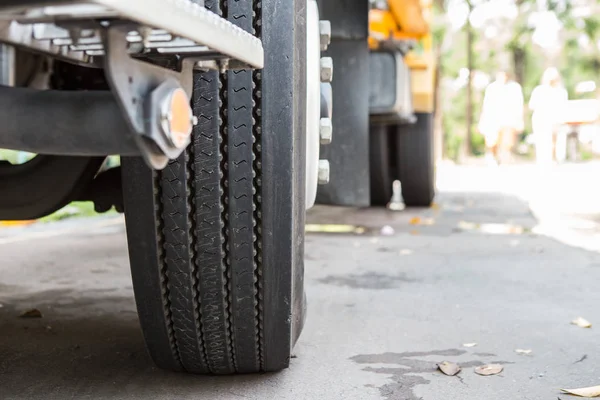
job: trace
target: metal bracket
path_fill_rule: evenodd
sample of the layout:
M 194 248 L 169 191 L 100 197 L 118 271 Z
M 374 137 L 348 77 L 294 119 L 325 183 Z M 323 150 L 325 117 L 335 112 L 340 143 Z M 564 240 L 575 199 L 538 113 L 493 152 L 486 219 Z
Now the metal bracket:
M 159 87 L 163 88 L 167 86 L 173 89 L 182 88 L 191 99 L 193 87 L 193 59 L 185 59 L 181 61 L 181 72 L 167 69 L 131 58 L 128 52 L 127 41 L 127 35 L 131 28 L 127 26 L 111 26 L 104 30 L 103 35 L 104 47 L 106 52 L 105 63 L 106 76 L 129 125 L 145 160 L 150 167 L 157 169 L 161 169 L 165 167 L 169 160 L 177 158 L 189 142 L 189 137 L 184 146 L 176 147 L 169 141 L 162 128 L 160 114 L 160 98 L 152 95 Z

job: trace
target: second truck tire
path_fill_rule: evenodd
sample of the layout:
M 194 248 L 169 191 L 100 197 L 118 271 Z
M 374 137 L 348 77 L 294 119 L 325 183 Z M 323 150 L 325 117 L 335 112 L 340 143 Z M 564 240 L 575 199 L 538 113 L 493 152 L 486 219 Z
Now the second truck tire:
M 192 145 L 162 171 L 153 172 L 138 158 L 123 159 L 123 188 L 130 258 L 137 308 L 146 344 L 153 359 L 162 368 L 198 373 L 226 374 L 281 370 L 288 366 L 292 347 L 303 327 L 305 308 L 303 282 L 304 198 L 305 62 L 302 58 L 305 44 L 305 27 L 294 17 L 304 11 L 302 2 L 291 0 L 245 0 L 223 3 L 206 0 L 206 7 L 262 38 L 265 51 L 265 69 L 258 71 L 231 71 L 221 75 L 216 72 L 195 74 L 192 106 L 200 124 L 194 128 Z
M 401 183 L 402 195 L 405 205 L 412 207 L 430 207 L 435 194 L 435 168 L 433 138 L 432 113 L 416 113 L 417 119 L 415 124 L 383 125 L 372 124 L 370 128 L 370 155 L 371 205 L 376 206 L 384 206 L 390 201 L 393 181 L 398 179 Z
M 404 202 L 408 207 L 430 207 L 435 194 L 435 168 L 433 134 L 433 118 L 431 113 L 416 113 L 417 120 L 415 124 L 399 125 L 396 135 L 397 167 L 397 176 L 401 183 Z

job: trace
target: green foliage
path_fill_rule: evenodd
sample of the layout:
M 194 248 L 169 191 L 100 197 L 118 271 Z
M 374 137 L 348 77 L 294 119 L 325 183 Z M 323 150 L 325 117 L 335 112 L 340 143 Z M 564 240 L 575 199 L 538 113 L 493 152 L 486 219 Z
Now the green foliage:
M 503 37 L 504 43 L 498 43 L 498 38 L 485 38 L 482 31 L 474 30 L 473 50 L 474 58 L 474 70 L 493 76 L 499 66 L 505 65 L 505 60 L 510 60 L 522 86 L 526 105 L 533 90 L 540 82 L 544 70 L 547 66 L 554 65 L 559 68 L 570 98 L 589 97 L 590 94 L 579 95 L 575 94 L 575 86 L 582 81 L 593 80 L 600 88 L 600 51 L 596 45 L 600 40 L 600 14 L 584 16 L 573 12 L 574 0 L 545 0 L 547 10 L 555 14 L 563 26 L 560 37 L 564 40 L 562 50 L 558 56 L 535 45 L 532 40 L 534 28 L 529 25 L 531 13 L 540 10 L 540 3 L 535 0 L 514 0 L 520 13 L 514 20 L 501 22 L 511 34 Z M 443 116 L 443 125 L 447 157 L 456 159 L 466 136 L 466 89 L 455 90 L 450 89 L 444 93 Z M 442 70 L 447 82 L 456 80 L 461 69 L 466 67 L 467 61 L 466 37 L 464 29 L 454 33 L 441 28 L 434 33 L 436 40 L 442 40 L 445 35 L 452 35 L 451 40 L 453 44 L 442 56 Z M 473 90 L 473 109 L 474 123 L 477 123 L 483 93 Z M 475 155 L 483 153 L 483 138 L 475 132 L 472 137 L 472 147 Z M 530 115 L 526 115 L 525 134 L 531 132 Z M 586 0 L 591 7 L 597 7 L 598 0 Z M 582 38 L 591 44 L 587 47 L 582 45 Z M 578 0 L 577 6 L 583 4 Z

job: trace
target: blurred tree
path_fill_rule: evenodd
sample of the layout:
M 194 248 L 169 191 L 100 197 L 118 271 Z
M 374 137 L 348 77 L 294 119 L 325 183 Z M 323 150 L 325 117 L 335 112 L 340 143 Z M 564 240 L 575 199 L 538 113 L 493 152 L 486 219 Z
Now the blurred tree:
M 468 7 L 468 12 L 465 25 L 467 57 L 467 67 L 468 72 L 466 90 L 466 134 L 465 147 L 463 150 L 464 154 L 460 154 L 460 156 L 473 153 L 472 143 L 473 131 L 473 74 L 475 67 L 473 56 L 474 36 L 474 29 L 471 22 L 471 18 L 474 8 L 473 0 L 465 0 Z
M 446 13 L 446 4 L 444 0 L 434 0 L 433 4 L 434 22 L 432 28 L 433 47 L 434 57 L 436 61 L 435 70 L 434 81 L 434 151 L 436 162 L 442 159 L 445 155 L 444 141 L 443 118 L 444 112 L 442 99 L 443 97 L 441 81 L 444 75 L 444 71 L 442 59 L 444 41 L 448 29 L 444 17 Z
M 517 16 L 513 22 L 512 27 L 512 36 L 506 46 L 506 47 L 511 54 L 512 64 L 515 80 L 523 87 L 526 78 L 527 70 L 527 63 L 530 58 L 532 35 L 534 30 L 529 23 L 529 19 L 536 3 L 536 0 L 516 0 L 515 4 L 517 8 Z

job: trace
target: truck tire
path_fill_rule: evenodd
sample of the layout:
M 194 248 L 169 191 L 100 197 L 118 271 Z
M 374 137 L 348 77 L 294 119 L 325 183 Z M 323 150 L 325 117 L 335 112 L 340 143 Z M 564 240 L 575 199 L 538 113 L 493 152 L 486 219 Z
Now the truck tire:
M 435 194 L 435 168 L 433 138 L 433 115 L 429 113 L 416 113 L 417 119 L 416 124 L 408 124 L 398 125 L 397 140 L 397 175 L 401 183 L 403 200 L 407 206 L 418 207 L 430 207 Z
M 161 171 L 152 171 L 138 158 L 123 158 L 124 202 L 132 277 L 139 317 L 147 348 L 158 366 L 167 369 L 205 374 L 226 374 L 281 370 L 288 366 L 291 350 L 302 328 L 305 310 L 303 280 L 305 163 L 304 149 L 306 73 L 305 68 L 305 26 L 296 22 L 295 16 L 305 12 L 303 2 L 292 0 L 239 0 L 220 7 L 217 1 L 206 0 L 206 7 L 262 38 L 265 52 L 265 69 L 258 71 L 230 71 L 220 76 L 217 72 L 197 73 L 194 80 L 193 110 L 199 121 L 193 132 L 193 142 L 180 157 Z
M 389 127 L 385 125 L 371 125 L 369 135 L 370 182 L 371 206 L 386 206 L 392 198 L 392 188 L 395 172 L 391 162 L 391 138 L 388 131 Z

